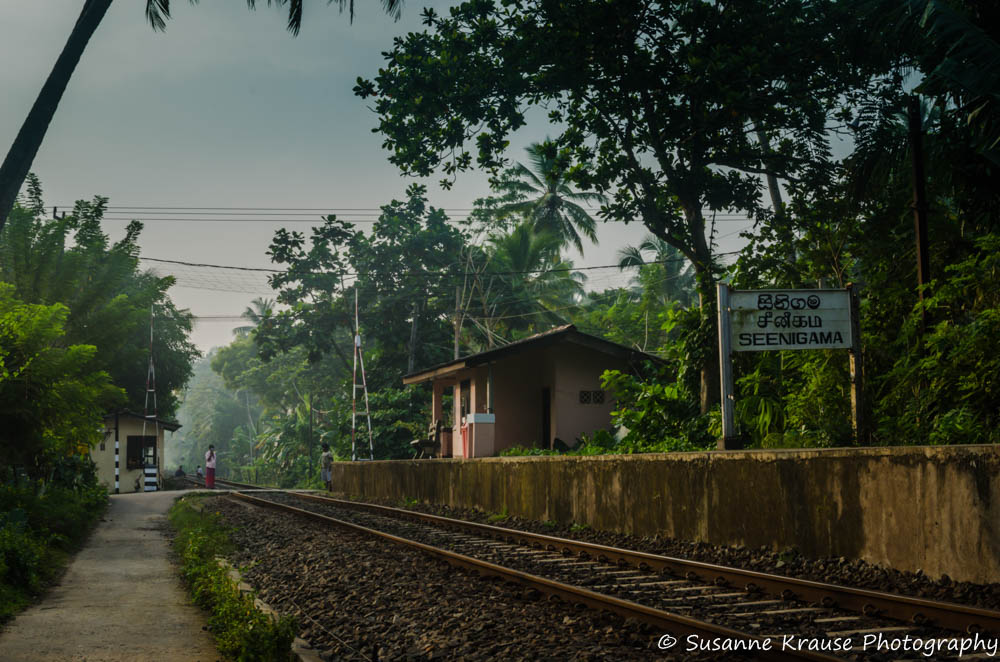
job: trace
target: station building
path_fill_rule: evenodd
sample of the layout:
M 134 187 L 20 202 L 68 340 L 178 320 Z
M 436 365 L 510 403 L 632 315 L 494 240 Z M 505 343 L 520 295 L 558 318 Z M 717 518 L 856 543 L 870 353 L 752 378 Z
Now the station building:
M 139 491 L 156 491 L 162 487 L 162 467 L 164 456 L 164 441 L 165 431 L 173 432 L 182 427 L 177 422 L 154 418 L 145 419 L 143 415 L 126 410 L 105 415 L 102 441 L 91 449 L 90 455 L 97 467 L 98 481 L 108 486 L 109 493 L 129 493 Z
M 433 391 L 431 421 L 445 421 L 442 431 L 440 457 L 488 457 L 515 446 L 553 449 L 557 439 L 572 448 L 582 436 L 611 426 L 610 412 L 615 408 L 615 401 L 601 388 L 601 375 L 606 370 L 634 371 L 646 361 L 663 362 L 658 357 L 578 331 L 573 325 L 565 325 L 512 343 L 405 375 L 403 384 L 431 383 Z M 445 395 L 452 395 L 452 411 L 445 414 L 443 404 Z

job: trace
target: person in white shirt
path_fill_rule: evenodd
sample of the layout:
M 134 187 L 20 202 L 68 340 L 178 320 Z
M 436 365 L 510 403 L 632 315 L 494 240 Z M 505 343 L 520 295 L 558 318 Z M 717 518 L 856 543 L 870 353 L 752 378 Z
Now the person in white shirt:
M 216 455 L 214 449 L 214 445 L 210 445 L 208 450 L 205 455 L 206 466 L 206 475 L 205 479 L 206 483 L 206 488 L 210 489 L 214 489 L 215 483 Z

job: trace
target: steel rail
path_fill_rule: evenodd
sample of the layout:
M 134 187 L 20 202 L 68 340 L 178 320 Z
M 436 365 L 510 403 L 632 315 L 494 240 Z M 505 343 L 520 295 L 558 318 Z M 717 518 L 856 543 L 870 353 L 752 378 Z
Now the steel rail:
M 249 484 L 239 483 L 225 479 L 216 478 L 216 483 L 235 487 L 241 489 L 278 489 L 264 486 Z M 182 478 L 204 488 L 205 484 L 204 479 L 199 479 L 195 476 L 187 476 L 187 475 Z
M 474 531 L 486 536 L 559 551 L 565 554 L 581 554 L 625 566 L 672 574 L 722 586 L 731 586 L 778 595 L 787 600 L 798 600 L 816 603 L 828 608 L 839 608 L 860 613 L 870 617 L 882 616 L 923 626 L 933 626 L 970 633 L 979 632 L 1000 632 L 1000 612 L 962 605 L 849 587 L 642 552 L 494 526 L 379 505 L 296 492 L 288 494 L 304 499 L 329 502 L 340 506 L 434 523 L 441 526 Z
M 570 604 L 580 604 L 599 610 L 607 610 L 627 618 L 633 618 L 681 637 L 692 635 L 720 640 L 725 639 L 742 642 L 745 648 L 737 652 L 750 651 L 757 660 L 809 660 L 817 662 L 829 662 L 842 659 L 809 651 L 781 650 L 780 644 L 771 639 L 731 629 L 668 612 L 498 565 L 317 513 L 234 491 L 230 496 L 254 505 L 297 514 L 307 518 L 392 542 L 409 548 L 418 549 L 448 562 L 453 565 L 471 570 L 482 576 L 490 576 L 517 583 L 558 598 Z

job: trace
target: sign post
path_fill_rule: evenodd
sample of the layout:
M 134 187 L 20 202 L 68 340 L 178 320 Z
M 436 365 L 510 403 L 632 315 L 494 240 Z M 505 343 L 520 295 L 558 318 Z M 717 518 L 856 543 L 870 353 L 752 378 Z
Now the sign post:
M 723 438 L 719 442 L 719 449 L 740 448 L 734 421 L 734 393 L 732 371 L 732 352 L 782 350 L 827 349 L 847 349 L 851 350 L 852 417 L 858 444 L 866 443 L 867 436 L 863 402 L 861 356 L 857 293 L 855 288 L 799 290 L 731 290 L 727 284 L 719 283 L 718 290 Z
M 718 445 L 719 450 L 730 449 L 736 449 L 742 446 L 736 432 L 734 407 L 735 401 L 732 367 L 732 350 L 730 320 L 730 305 L 729 301 L 730 289 L 727 283 L 717 283 L 718 316 L 721 396 L 722 437 Z

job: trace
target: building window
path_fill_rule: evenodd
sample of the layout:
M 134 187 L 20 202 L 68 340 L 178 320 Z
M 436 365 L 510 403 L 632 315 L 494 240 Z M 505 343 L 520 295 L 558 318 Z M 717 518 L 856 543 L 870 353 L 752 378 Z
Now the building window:
M 126 446 L 126 468 L 130 470 L 141 468 L 144 464 L 150 466 L 156 466 L 156 436 L 140 436 L 128 436 Z
M 581 390 L 579 393 L 579 400 L 580 404 L 591 404 L 591 391 L 587 391 Z
M 597 405 L 604 404 L 605 400 L 605 392 L 602 390 L 591 391 L 587 390 L 588 391 L 581 390 L 579 393 L 579 404 L 595 404 Z
M 100 449 L 101 451 L 105 451 L 106 449 L 106 442 L 102 441 L 100 443 Z

